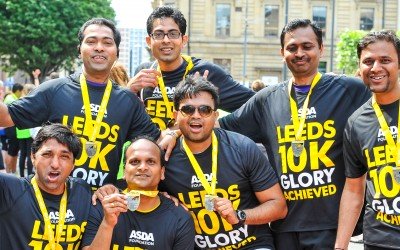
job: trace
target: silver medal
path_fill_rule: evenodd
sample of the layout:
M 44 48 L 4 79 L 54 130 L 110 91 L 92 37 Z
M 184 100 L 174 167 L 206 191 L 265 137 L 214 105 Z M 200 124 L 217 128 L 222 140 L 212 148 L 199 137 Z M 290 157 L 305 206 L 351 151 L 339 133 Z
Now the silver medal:
M 140 204 L 140 195 L 134 196 L 136 195 L 129 195 L 128 193 L 127 198 L 127 206 L 130 211 L 136 211 Z
M 399 167 L 395 167 L 394 169 L 393 167 L 393 176 L 397 183 L 400 183 L 400 169 Z
M 87 141 L 85 144 L 85 150 L 89 158 L 92 158 L 97 152 L 97 146 L 95 142 Z
M 214 211 L 214 197 L 215 196 L 206 194 L 205 197 L 205 209 L 209 211 Z
M 291 145 L 292 147 L 293 155 L 296 157 L 300 157 L 301 154 L 304 148 L 304 141 L 294 140 L 296 141 L 292 141 Z

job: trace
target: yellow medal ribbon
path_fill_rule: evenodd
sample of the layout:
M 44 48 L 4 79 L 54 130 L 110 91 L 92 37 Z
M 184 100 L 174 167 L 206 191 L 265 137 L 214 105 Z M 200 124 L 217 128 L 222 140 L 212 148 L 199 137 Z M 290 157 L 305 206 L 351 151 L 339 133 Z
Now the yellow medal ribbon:
M 399 137 L 399 132 L 396 139 L 396 144 L 395 142 L 390 131 L 390 129 L 380 108 L 377 102 L 376 103 L 376 98 L 374 94 L 372 97 L 372 106 L 378 119 L 381 128 L 384 134 L 386 141 L 394 156 L 395 162 L 396 162 L 396 166 L 400 166 L 399 157 L 400 154 L 398 145 L 400 140 Z M 400 100 L 399 102 L 399 108 L 398 123 L 397 127 L 400 128 Z
M 33 177 L 31 181 L 40 210 L 44 220 L 45 227 L 45 232 L 47 231 L 48 236 L 48 240 L 52 250 L 56 250 L 56 243 L 58 244 L 61 237 L 63 228 L 65 221 L 66 216 L 67 200 L 67 185 L 65 182 L 65 189 L 62 198 L 60 202 L 59 214 L 59 218 L 58 223 L 56 227 L 56 234 L 54 237 L 54 232 L 52 228 L 48 212 L 42 196 L 41 192 L 39 188 L 35 177 Z
M 311 86 L 306 98 L 303 104 L 302 108 L 302 112 L 299 121 L 297 104 L 296 102 L 293 98 L 291 94 L 292 85 L 293 85 L 292 79 L 289 81 L 288 88 L 290 102 L 291 114 L 295 131 L 296 132 L 295 136 L 295 140 L 300 141 L 301 134 L 304 127 L 306 115 L 310 97 L 311 94 L 313 89 L 321 78 L 323 76 L 322 75 L 319 71 L 316 76 L 313 78 Z
M 218 145 L 218 140 L 213 130 L 212 135 L 212 176 L 211 187 L 205 176 L 199 164 L 195 158 L 193 154 L 187 145 L 183 137 L 182 142 L 182 144 L 185 151 L 194 170 L 196 174 L 203 186 L 207 193 L 207 194 L 211 195 L 215 195 L 215 191 L 217 178 L 217 167 Z
M 143 195 L 146 196 L 153 198 L 157 196 L 159 192 L 158 190 L 154 191 L 142 190 L 132 190 L 126 189 L 123 191 L 123 195 L 124 194 L 135 196 Z
M 172 105 L 169 101 L 168 96 L 166 90 L 165 83 L 164 83 L 161 71 L 159 64 L 157 67 L 157 71 L 160 72 L 161 76 L 157 76 L 159 88 L 160 88 L 164 103 L 165 103 L 167 110 L 167 117 L 171 119 L 172 119 L 172 114 L 171 109 L 172 111 Z M 181 55 L 182 57 L 188 64 L 187 64 L 185 72 L 182 78 L 183 79 L 185 78 L 188 73 L 194 66 L 193 62 L 190 56 L 185 55 Z
M 93 123 L 91 110 L 90 106 L 89 95 L 86 79 L 83 73 L 80 76 L 80 83 L 82 91 L 82 97 L 84 106 L 85 116 L 85 130 L 89 136 L 89 141 L 94 143 L 98 134 L 100 127 L 100 125 L 103 119 L 110 96 L 112 87 L 112 83 L 110 79 L 108 80 L 104 94 L 102 99 L 96 119 L 94 125 Z

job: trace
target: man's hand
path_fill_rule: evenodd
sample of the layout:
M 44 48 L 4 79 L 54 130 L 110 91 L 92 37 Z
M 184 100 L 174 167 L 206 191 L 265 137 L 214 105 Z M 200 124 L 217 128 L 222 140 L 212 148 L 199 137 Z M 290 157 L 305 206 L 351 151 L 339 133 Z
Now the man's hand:
M 209 70 L 205 70 L 202 77 L 203 77 L 206 81 L 209 73 Z M 200 77 L 200 73 L 198 70 L 194 75 L 194 77 Z
M 107 184 L 99 188 L 93 193 L 92 198 L 92 204 L 95 205 L 96 205 L 96 200 L 99 199 L 101 201 L 104 207 L 103 200 L 104 198 L 109 195 L 114 194 L 118 194 L 119 192 L 118 188 L 110 184 Z
M 214 210 L 220 214 L 222 218 L 224 218 L 226 221 L 232 225 L 239 223 L 239 219 L 238 218 L 235 210 L 233 207 L 232 203 L 229 199 L 217 197 L 216 196 L 213 200 L 214 204 Z
M 162 131 L 162 133 L 159 140 L 158 139 L 158 144 L 164 151 L 165 149 L 165 160 L 168 161 L 173 149 L 174 148 L 176 144 L 176 140 L 178 139 L 180 132 L 179 130 L 171 130 L 167 129 L 167 130 Z
M 107 224 L 106 225 L 110 227 L 114 227 L 117 223 L 118 221 L 118 217 L 121 212 L 127 212 L 128 209 L 127 206 L 126 196 L 122 194 L 112 194 L 108 196 L 105 196 L 102 202 L 102 203 L 104 214 L 103 222 Z
M 161 76 L 161 73 L 154 69 L 143 69 L 137 73 L 134 77 L 130 79 L 127 85 L 127 86 L 132 92 L 137 93 L 142 89 L 146 87 L 150 87 L 154 88 L 158 85 L 157 76 Z

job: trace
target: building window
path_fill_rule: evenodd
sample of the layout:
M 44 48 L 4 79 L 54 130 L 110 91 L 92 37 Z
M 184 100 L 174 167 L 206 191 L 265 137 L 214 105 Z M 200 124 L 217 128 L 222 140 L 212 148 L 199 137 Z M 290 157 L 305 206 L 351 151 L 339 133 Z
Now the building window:
M 312 18 L 315 23 L 322 29 L 323 37 L 325 37 L 326 33 L 326 27 L 327 11 L 327 7 L 323 6 L 314 6 L 312 10 Z
M 216 36 L 223 37 L 229 36 L 230 34 L 230 28 L 231 12 L 231 8 L 230 4 L 216 4 Z
M 277 37 L 279 32 L 279 6 L 277 5 L 267 5 L 265 6 L 264 15 L 265 20 L 264 37 L 273 36 Z
M 326 73 L 327 63 L 328 62 L 321 61 L 319 62 L 318 71 L 322 73 Z
M 213 62 L 218 65 L 222 67 L 224 69 L 229 73 L 231 72 L 231 59 L 214 59 Z
M 361 8 L 360 13 L 360 29 L 362 30 L 369 31 L 373 28 L 374 24 L 374 9 L 372 8 Z

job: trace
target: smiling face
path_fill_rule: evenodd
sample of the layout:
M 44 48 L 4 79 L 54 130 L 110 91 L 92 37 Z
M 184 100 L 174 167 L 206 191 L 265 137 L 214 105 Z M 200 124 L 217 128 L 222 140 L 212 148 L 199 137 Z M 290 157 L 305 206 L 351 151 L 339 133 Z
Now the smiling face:
M 323 51 L 323 45 L 319 46 L 316 35 L 313 30 L 311 26 L 298 28 L 285 34 L 284 41 L 284 45 L 281 50 L 281 54 L 284 58 L 285 62 L 292 73 L 294 77 L 307 77 L 312 76 L 317 73 L 318 68 L 319 60 L 322 55 Z
M 164 179 L 164 168 L 161 164 L 161 159 L 160 148 L 152 142 L 148 140 L 144 139 L 139 139 L 133 143 L 129 146 L 126 152 L 125 179 L 128 185 L 128 190 L 157 190 L 159 182 Z
M 185 34 L 176 39 L 170 39 L 166 34 L 162 40 L 156 40 L 150 36 L 146 36 L 146 41 L 152 52 L 153 56 L 157 59 L 162 71 L 171 71 L 179 67 L 183 61 L 181 56 L 181 52 L 188 40 L 188 38 Z M 173 31 L 177 31 L 181 32 L 177 23 L 175 23 L 174 19 L 170 17 L 164 18 L 158 18 L 153 21 L 153 28 L 151 33 L 154 33 L 156 31 L 160 31 L 166 33 Z
M 99 82 L 105 81 L 109 74 L 112 66 L 117 59 L 117 47 L 114 38 L 112 30 L 108 27 L 103 25 L 92 24 L 87 27 L 83 32 L 84 38 L 80 47 L 80 54 L 83 61 L 85 73 L 87 78 L 92 81 Z
M 183 114 L 182 111 L 174 111 L 174 117 L 184 137 L 187 144 L 192 151 L 194 153 L 205 150 L 211 143 L 211 134 L 215 123 L 218 118 L 218 112 L 213 110 L 212 113 L 207 117 L 202 116 L 199 112 L 198 107 L 203 105 L 211 107 L 214 110 L 215 108 L 215 103 L 213 98 L 211 94 L 205 91 L 201 91 L 191 98 L 187 98 L 182 100 L 179 105 L 180 110 L 183 106 L 190 105 L 196 107 L 195 112 L 191 115 Z
M 48 193 L 57 195 L 58 194 L 62 194 L 64 191 L 65 182 L 67 178 L 70 174 L 74 167 L 74 159 L 73 154 L 68 148 L 68 147 L 60 143 L 55 139 L 49 139 L 43 143 L 36 153 L 31 155 L 33 165 L 35 168 L 35 177 L 37 181 L 39 188 Z
M 373 92 L 379 96 L 385 94 L 394 94 L 400 90 L 398 80 L 399 64 L 396 49 L 392 43 L 382 40 L 378 40 L 378 41 L 370 44 L 362 50 L 360 57 L 360 64 L 359 62 L 360 73 L 363 81 L 369 88 Z

